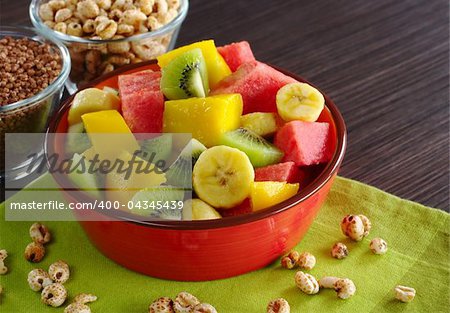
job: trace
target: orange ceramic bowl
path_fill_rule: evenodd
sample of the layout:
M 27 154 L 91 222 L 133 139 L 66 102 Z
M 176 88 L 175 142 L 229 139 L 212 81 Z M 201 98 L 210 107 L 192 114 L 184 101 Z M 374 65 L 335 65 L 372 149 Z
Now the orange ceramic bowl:
M 204 221 L 170 221 L 162 220 L 145 222 L 133 220 L 132 215 L 120 217 L 115 221 L 108 220 L 98 221 L 79 221 L 92 242 L 104 255 L 127 268 L 151 276 L 166 279 L 184 281 L 201 281 L 219 279 L 235 276 L 259 269 L 271 263 L 298 244 L 309 228 L 326 198 L 342 162 L 346 146 L 346 129 L 344 121 L 335 104 L 325 95 L 326 107 L 318 120 L 329 122 L 333 129 L 336 149 L 332 160 L 318 170 L 313 181 L 306 186 L 295 196 L 277 205 L 254 213 Z M 148 69 L 159 69 L 153 61 L 121 68 L 91 83 L 90 87 L 117 86 L 118 75 Z M 67 133 L 67 114 L 73 98 L 67 99 L 49 125 L 48 133 Z M 85 200 L 76 198 L 69 192 L 64 192 L 67 199 L 72 202 Z M 57 142 L 47 141 L 47 149 L 56 149 Z M 286 74 L 304 82 L 305 80 L 291 73 L 278 69 Z M 102 215 L 98 211 L 86 213 L 75 213 Z M 95 220 L 101 220 L 101 216 L 96 216 Z

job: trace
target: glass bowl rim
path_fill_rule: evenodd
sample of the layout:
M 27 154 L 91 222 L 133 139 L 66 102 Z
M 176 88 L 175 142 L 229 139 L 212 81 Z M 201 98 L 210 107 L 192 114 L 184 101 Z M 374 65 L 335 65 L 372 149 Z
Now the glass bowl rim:
M 0 113 L 6 113 L 13 110 L 33 104 L 37 104 L 60 88 L 63 87 L 70 73 L 71 65 L 70 55 L 66 46 L 60 42 L 47 37 L 38 30 L 36 28 L 20 26 L 2 26 L 0 32 L 0 37 L 6 37 L 6 36 L 27 38 L 36 41 L 31 34 L 39 36 L 45 41 L 50 43 L 55 48 L 57 48 L 61 56 L 62 62 L 62 66 L 61 71 L 55 80 L 45 88 L 31 97 L 12 103 L 0 106 Z
M 137 41 L 146 39 L 157 38 L 177 29 L 186 18 L 189 6 L 189 0 L 181 0 L 181 4 L 178 15 L 169 23 L 156 30 L 138 34 L 118 39 L 89 39 L 65 34 L 55 31 L 44 24 L 39 15 L 39 7 L 42 0 L 32 0 L 29 7 L 29 13 L 32 24 L 48 37 L 51 37 L 66 43 L 93 44 L 101 44 L 125 42 Z
M 323 94 L 326 102 L 326 106 L 330 113 L 336 128 L 336 150 L 332 158 L 314 181 L 307 185 L 305 189 L 301 191 L 294 196 L 280 203 L 265 209 L 247 214 L 228 217 L 224 219 L 200 220 L 192 221 L 154 220 L 142 221 L 132 218 L 131 213 L 124 216 L 116 216 L 117 221 L 132 223 L 145 227 L 158 228 L 174 230 L 210 230 L 218 228 L 232 227 L 258 221 L 259 220 L 272 217 L 277 214 L 294 207 L 317 194 L 336 174 L 342 163 L 344 157 L 347 144 L 347 131 L 344 119 L 334 101 L 321 91 Z M 49 151 L 49 147 L 54 144 L 49 139 L 49 133 L 55 133 L 66 111 L 69 110 L 71 103 L 76 93 L 65 99 L 59 109 L 53 116 L 50 121 L 45 138 L 44 148 L 46 157 Z M 125 72 L 157 63 L 155 60 L 135 64 L 126 65 L 117 69 L 90 82 L 83 89 L 95 86 L 105 80 L 114 76 L 117 76 Z M 302 77 L 279 67 L 268 64 L 282 73 L 300 81 L 308 83 L 317 88 L 318 87 L 310 83 Z

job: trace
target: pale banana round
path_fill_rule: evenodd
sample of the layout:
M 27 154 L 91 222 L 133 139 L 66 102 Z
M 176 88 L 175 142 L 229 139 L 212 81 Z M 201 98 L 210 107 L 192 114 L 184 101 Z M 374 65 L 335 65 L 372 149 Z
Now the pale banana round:
M 324 108 L 325 100 L 322 94 L 315 88 L 308 84 L 296 82 L 288 84 L 279 89 L 276 96 L 276 104 L 278 113 L 284 121 L 288 121 L 299 120 L 309 122 L 315 122 Z
M 243 152 L 237 149 L 226 146 L 216 146 L 207 150 L 201 154 L 193 169 L 193 187 L 200 199 L 216 208 L 231 208 L 239 204 L 249 196 L 250 192 L 251 184 L 254 180 L 254 169 L 247 155 Z

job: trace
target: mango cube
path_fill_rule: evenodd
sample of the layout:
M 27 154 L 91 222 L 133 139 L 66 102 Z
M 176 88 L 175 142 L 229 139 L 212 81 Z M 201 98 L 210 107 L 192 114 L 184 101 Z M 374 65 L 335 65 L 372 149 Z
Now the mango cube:
M 85 114 L 81 116 L 85 129 L 94 148 L 103 158 L 110 158 L 116 156 L 117 153 L 123 150 L 130 152 L 132 154 L 137 150 L 139 150 L 139 146 L 133 134 L 118 111 L 114 110 L 104 110 Z
M 183 53 L 196 48 L 200 48 L 205 59 L 208 74 L 209 86 L 213 88 L 224 78 L 230 75 L 231 71 L 227 64 L 223 58 L 219 53 L 215 45 L 213 40 L 205 40 L 207 41 L 202 41 L 178 48 L 162 55 L 157 58 L 160 69 L 164 67 L 171 61 L 176 57 Z
M 171 133 L 191 133 L 193 138 L 197 139 L 206 146 L 209 147 L 219 144 L 223 133 L 236 129 L 240 126 L 240 118 L 243 108 L 242 98 L 240 94 L 230 94 L 226 95 L 220 95 L 203 98 L 195 98 L 167 101 L 165 102 L 164 119 L 164 132 Z
M 256 182 L 252 183 L 250 196 L 251 200 L 252 206 L 253 211 L 256 211 L 267 208 L 282 202 L 290 198 L 295 195 L 298 191 L 299 187 L 298 183 L 294 184 L 290 184 L 285 182 L 266 181 L 264 182 Z

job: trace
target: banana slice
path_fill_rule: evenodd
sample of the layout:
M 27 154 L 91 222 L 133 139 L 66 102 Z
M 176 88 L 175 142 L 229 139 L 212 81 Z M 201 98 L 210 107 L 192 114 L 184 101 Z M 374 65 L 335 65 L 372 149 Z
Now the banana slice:
M 240 203 L 249 196 L 252 183 L 254 179 L 254 169 L 247 155 L 243 152 L 237 149 L 226 146 L 215 146 L 202 153 L 196 163 L 193 170 L 193 187 L 199 198 L 216 208 L 231 208 Z
M 184 220 L 201 220 L 218 219 L 222 216 L 211 206 L 205 202 L 199 199 L 189 199 L 184 202 L 182 214 Z
M 315 122 L 318 118 L 324 107 L 325 100 L 322 94 L 315 88 L 305 83 L 289 83 L 278 90 L 276 97 L 276 101 L 278 113 L 284 121 L 289 121 L 298 120 L 310 122 Z

